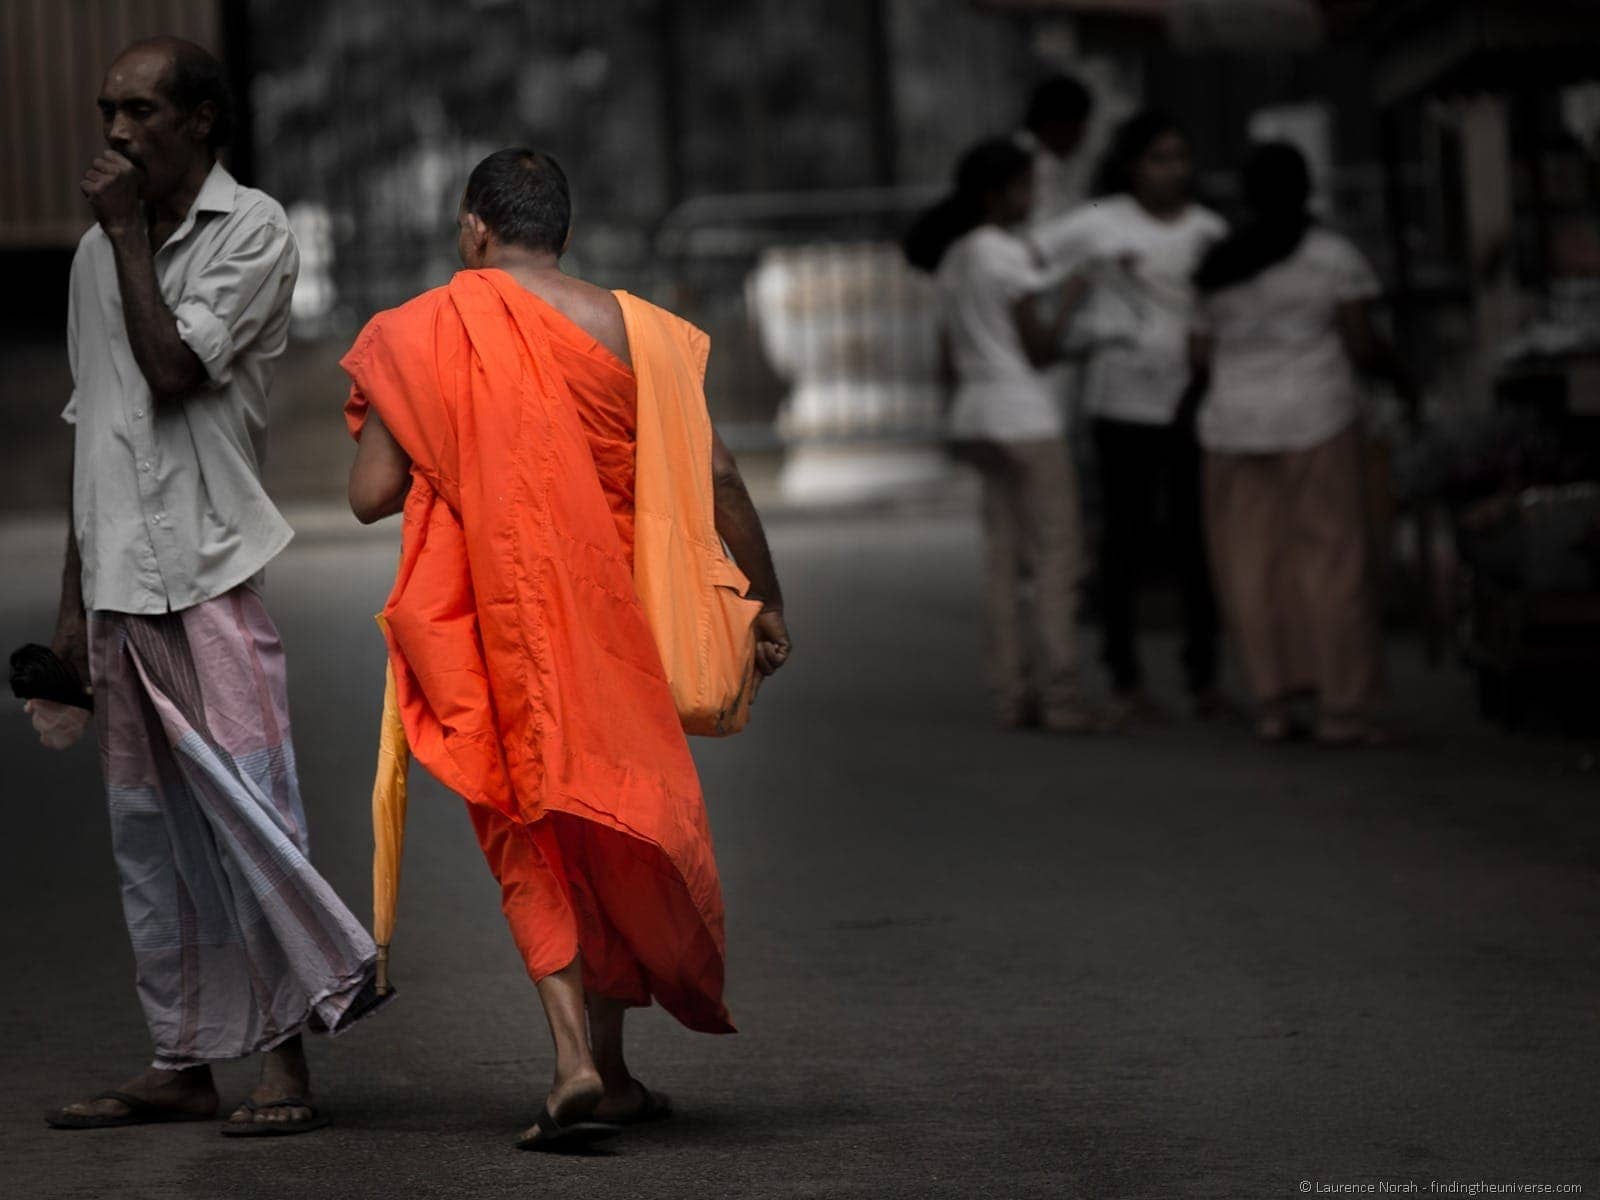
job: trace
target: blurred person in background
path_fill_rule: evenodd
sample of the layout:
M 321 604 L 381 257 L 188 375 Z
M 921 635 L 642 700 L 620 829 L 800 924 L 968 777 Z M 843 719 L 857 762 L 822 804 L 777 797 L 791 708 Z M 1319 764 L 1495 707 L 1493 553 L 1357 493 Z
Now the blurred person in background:
M 1304 157 L 1291 144 L 1267 143 L 1256 148 L 1242 175 L 1250 220 L 1210 250 L 1195 276 L 1203 297 L 1208 335 L 1197 344 L 1210 363 L 1211 383 L 1197 422 L 1205 455 L 1205 509 L 1217 587 L 1252 697 L 1258 736 L 1273 742 L 1291 735 L 1290 698 L 1313 692 L 1320 707 L 1315 736 L 1326 744 L 1348 745 L 1386 740 L 1375 715 L 1384 677 L 1373 541 L 1368 525 L 1359 369 L 1386 375 L 1406 394 L 1412 387 L 1391 347 L 1375 330 L 1369 309 L 1382 290 L 1369 263 L 1349 240 L 1318 224 L 1307 208 L 1312 185 Z
M 298 256 L 283 210 L 270 196 L 239 185 L 215 157 L 228 138 L 232 114 L 222 66 L 198 45 L 166 37 L 135 43 L 111 64 L 98 97 L 106 145 L 80 184 L 97 221 L 79 243 L 71 274 L 68 345 L 75 390 L 64 416 L 74 427 L 73 510 L 54 651 L 90 679 L 125 916 L 133 945 L 137 988 L 156 1053 L 150 1069 L 119 1087 L 47 1115 L 53 1127 L 78 1129 L 209 1118 L 219 1105 L 209 1063 L 265 1052 L 259 1083 L 222 1128 L 234 1136 L 301 1133 L 327 1123 L 312 1103 L 301 1030 L 339 1031 L 376 1008 L 374 942 L 312 865 L 290 731 L 283 647 L 261 598 L 262 571 L 293 536 L 260 479 L 272 368 L 286 341 Z
M 1102 499 L 1102 524 L 1098 578 L 1106 664 L 1115 689 L 1112 718 L 1122 729 L 1162 722 L 1166 711 L 1147 692 L 1137 644 L 1136 602 L 1154 545 L 1167 545 L 1177 580 L 1182 613 L 1182 665 L 1194 715 L 1203 720 L 1228 713 L 1229 707 L 1217 688 L 1217 622 L 1200 513 L 1199 454 L 1193 429 L 1194 407 L 1204 383 L 1194 372 L 1189 343 L 1199 313 L 1191 274 L 1208 248 L 1227 231 L 1223 218 L 1190 198 L 1194 164 L 1186 135 L 1173 118 L 1145 110 L 1119 126 L 1097 176 L 1094 199 L 1068 215 L 1031 231 L 1031 241 L 1050 270 L 1078 272 L 1093 281 L 1086 300 L 1072 322 L 1072 340 L 1087 353 L 1082 399 L 1090 418 Z
M 1092 166 L 1084 149 L 1094 108 L 1093 94 L 1077 77 L 1059 73 L 1043 80 L 1031 91 L 1017 141 L 1033 158 L 1034 181 L 1033 202 L 1027 225 L 1031 229 L 1054 222 L 1080 206 L 1086 197 Z M 1063 411 L 1068 448 L 1076 468 L 1081 471 L 1089 463 L 1087 426 L 1080 401 L 1082 365 L 1078 356 L 1062 356 L 1046 368 L 1046 378 Z M 1039 320 L 1054 322 L 1059 313 L 1051 308 L 1051 298 L 1038 302 Z
M 1084 84 L 1072 76 L 1061 74 L 1044 79 L 1031 93 L 1017 138 L 1018 144 L 1032 156 L 1034 173 L 1031 223 L 1038 224 L 1063 216 L 1078 206 L 1084 198 L 1083 179 L 1077 165 L 1093 110 L 1093 96 Z
M 345 414 L 358 446 L 348 482 L 351 508 L 364 523 L 403 511 L 400 571 L 383 613 L 407 740 L 419 762 L 464 799 L 483 853 L 502 890 L 502 909 L 542 1004 L 555 1050 L 554 1077 L 538 1116 L 516 1144 L 527 1150 L 566 1149 L 670 1113 L 668 1101 L 632 1076 L 624 1056 L 625 1011 L 656 1001 L 691 1030 L 733 1032 L 724 1001 L 724 906 L 700 782 L 634 579 L 637 413 L 642 388 L 690 387 L 702 414 L 706 339 L 688 323 L 645 302 L 565 274 L 560 264 L 572 230 L 566 174 L 548 154 L 513 147 L 489 155 L 470 174 L 458 214 L 458 251 L 464 268 L 449 282 L 371 320 L 341 363 L 353 380 Z M 755 623 L 756 667 L 769 676 L 790 657 L 782 596 L 761 523 L 731 456 L 711 429 L 715 527 L 764 606 Z
M 985 614 L 987 667 L 1002 726 L 1075 733 L 1096 731 L 1103 719 L 1084 699 L 1078 629 L 1079 590 L 1083 571 L 1080 504 L 1076 472 L 1066 448 L 1061 400 L 1042 368 L 1059 356 L 1065 325 L 1086 285 L 1076 277 L 1057 285 L 1018 234 L 1031 212 L 1034 192 L 1033 157 L 1010 139 L 994 139 L 970 149 L 959 162 L 954 193 L 920 220 L 907 237 L 907 255 L 915 265 L 936 272 L 946 371 L 955 387 L 947 432 L 959 457 L 977 467 L 982 477 L 986 567 Z M 1042 300 L 1057 292 L 1054 319 L 1041 317 Z M 1031 577 L 1031 605 L 1023 580 Z

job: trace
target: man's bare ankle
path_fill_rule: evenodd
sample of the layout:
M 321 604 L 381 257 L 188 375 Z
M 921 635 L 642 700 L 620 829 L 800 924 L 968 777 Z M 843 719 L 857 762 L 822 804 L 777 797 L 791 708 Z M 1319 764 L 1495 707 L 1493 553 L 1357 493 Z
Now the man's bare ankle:
M 619 1099 L 631 1096 L 635 1088 L 636 1082 L 631 1074 L 625 1068 L 620 1071 L 602 1071 L 602 1081 L 607 1099 Z
M 177 1070 L 152 1066 L 146 1068 L 137 1081 L 143 1088 L 152 1092 L 170 1090 L 203 1092 L 214 1088 L 210 1067 L 206 1065 Z

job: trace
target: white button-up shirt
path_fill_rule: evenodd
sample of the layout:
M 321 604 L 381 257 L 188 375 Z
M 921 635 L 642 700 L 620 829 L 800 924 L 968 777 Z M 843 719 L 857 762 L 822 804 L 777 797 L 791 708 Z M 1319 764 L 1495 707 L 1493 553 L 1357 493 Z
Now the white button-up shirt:
M 86 608 L 145 614 L 182 610 L 252 580 L 289 541 L 293 533 L 262 487 L 268 395 L 274 361 L 285 345 L 299 256 L 282 207 L 261 191 L 240 186 L 220 164 L 214 166 L 183 222 L 153 257 L 159 289 L 183 340 L 206 367 L 207 381 L 185 397 L 154 398 L 134 357 L 125 324 L 112 244 L 97 224 L 80 240 L 72 271 L 67 338 L 75 391 L 62 417 L 75 426 L 73 505 Z

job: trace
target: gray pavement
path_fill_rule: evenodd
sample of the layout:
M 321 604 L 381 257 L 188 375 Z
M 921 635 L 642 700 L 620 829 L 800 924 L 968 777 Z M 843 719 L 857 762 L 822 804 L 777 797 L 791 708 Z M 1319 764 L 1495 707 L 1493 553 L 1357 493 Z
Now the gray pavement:
M 717 1040 L 684 1032 L 654 1009 L 633 1017 L 636 1071 L 676 1099 L 678 1119 L 616 1141 L 610 1155 L 569 1160 L 514 1153 L 509 1142 L 535 1110 L 550 1068 L 543 1024 L 459 802 L 417 773 L 395 954 L 400 1001 L 374 1023 L 312 1047 L 320 1094 L 338 1125 L 305 1138 L 233 1143 L 207 1124 L 66 1134 L 44 1128 L 42 1110 L 117 1082 L 148 1052 L 133 992 L 92 748 L 52 757 L 35 746 L 21 716 L 0 723 L 7 828 L 1 873 L 0 1196 L 334 1198 L 565 1195 L 693 1197 L 1288 1197 L 1343 1183 L 1574 1183 L 1599 1196 L 1600 786 L 1591 745 L 1506 737 L 1476 722 L 1465 676 L 1424 668 L 1408 643 L 1395 645 L 1397 709 L 1418 740 L 1408 749 L 1338 753 L 1257 747 L 1238 726 L 1092 741 L 993 732 L 978 683 L 977 534 L 967 517 L 855 517 L 828 522 L 783 519 L 774 530 L 797 638 L 797 656 L 738 739 L 697 745 L 729 902 L 729 997 L 741 1034 Z M 297 740 L 316 859 L 358 913 L 368 910 L 368 804 L 383 653 L 371 621 L 393 572 L 395 529 L 357 532 L 339 516 L 299 513 L 303 535 L 272 571 L 267 595 L 288 643 Z M 54 531 L 17 527 L 1 534 L 0 648 L 47 637 L 58 561 Z M 219 1069 L 225 1100 L 249 1087 L 249 1065 Z M 1157 682 L 1172 688 L 1171 645 L 1152 639 Z

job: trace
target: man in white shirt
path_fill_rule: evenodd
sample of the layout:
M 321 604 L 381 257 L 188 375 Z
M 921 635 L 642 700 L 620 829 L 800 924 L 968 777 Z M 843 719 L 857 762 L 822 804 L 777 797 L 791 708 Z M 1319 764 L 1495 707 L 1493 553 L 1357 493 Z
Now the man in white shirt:
M 301 1030 L 339 1031 L 380 1005 L 373 983 L 376 946 L 312 864 L 290 733 L 283 648 L 258 591 L 261 571 L 292 536 L 259 479 L 272 365 L 285 346 L 298 255 L 282 209 L 270 196 L 239 185 L 215 159 L 228 134 L 230 107 L 221 65 L 200 46 L 159 37 L 127 48 L 110 67 L 98 98 L 106 143 L 80 184 L 96 219 L 73 262 L 68 337 L 75 392 L 64 414 L 75 438 L 72 517 L 54 650 L 91 680 L 114 850 L 143 1009 L 156 1054 L 149 1069 L 118 1087 L 46 1115 L 52 1127 L 74 1129 L 208 1119 L 219 1107 L 209 1063 L 263 1053 L 262 1080 L 223 1128 L 232 1135 L 295 1134 L 327 1124 L 312 1104 Z M 52 714 L 32 700 L 29 708 L 42 732 Z
M 1062 74 L 1045 79 L 1031 93 L 1021 130 L 1017 134 L 1018 143 L 1033 156 L 1034 182 L 1030 222 L 1039 226 L 1070 213 L 1084 200 L 1085 184 L 1084 173 L 1079 167 L 1079 158 L 1093 109 L 1093 98 L 1086 86 L 1074 77 Z

